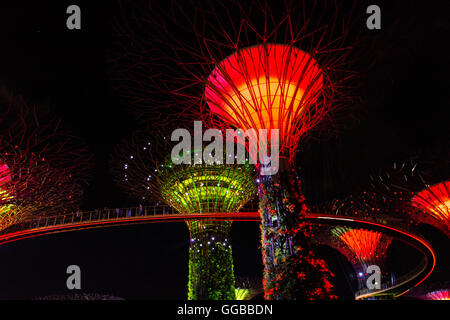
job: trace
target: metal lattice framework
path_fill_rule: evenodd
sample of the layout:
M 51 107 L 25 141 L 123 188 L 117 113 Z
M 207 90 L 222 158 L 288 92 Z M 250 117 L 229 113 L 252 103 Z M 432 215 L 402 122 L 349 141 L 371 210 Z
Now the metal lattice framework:
M 59 121 L 44 112 L 39 112 L 38 108 L 28 105 L 22 97 L 17 97 L 3 89 L 0 99 L 0 123 L 2 128 L 0 132 L 0 229 L 4 229 L 31 215 L 51 215 L 64 213 L 78 208 L 82 193 L 82 187 L 90 172 L 90 156 L 83 144 L 64 130 Z
M 443 232 L 450 238 L 450 226 L 449 222 L 450 212 L 449 206 L 450 192 L 450 183 L 448 180 L 448 150 L 443 149 L 444 154 L 436 152 L 438 156 L 434 155 L 427 158 L 423 156 L 418 160 L 410 160 L 398 163 L 394 162 L 392 166 L 384 169 L 377 175 L 371 176 L 371 187 L 377 191 L 378 195 L 377 197 L 385 202 L 391 213 L 399 213 L 404 216 L 406 214 L 417 223 L 426 223 L 435 227 Z M 430 184 L 430 181 L 442 181 L 435 184 Z
M 316 230 L 316 235 L 315 240 L 324 245 L 330 245 L 346 257 L 352 265 L 357 277 L 359 285 L 359 290 L 365 288 L 366 271 L 368 266 L 373 265 L 377 265 L 382 271 L 382 283 L 385 282 L 386 271 L 385 266 L 387 255 L 387 251 L 393 239 L 393 238 L 377 231 L 341 226 L 330 229 Z M 389 206 L 389 201 L 381 199 L 376 193 L 367 192 L 363 192 L 357 195 L 351 195 L 341 200 L 338 199 L 324 205 L 318 205 L 313 209 L 337 215 L 346 216 L 350 218 L 363 218 L 390 224 L 394 223 L 404 225 L 404 219 L 393 218 L 386 214 L 387 207 Z

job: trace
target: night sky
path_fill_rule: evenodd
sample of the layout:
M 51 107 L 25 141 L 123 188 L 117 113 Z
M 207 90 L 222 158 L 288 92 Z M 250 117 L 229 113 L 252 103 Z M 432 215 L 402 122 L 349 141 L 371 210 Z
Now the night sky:
M 364 68 L 361 108 L 365 108 L 356 121 L 335 139 L 308 141 L 305 145 L 305 156 L 300 157 L 306 195 L 312 199 L 324 200 L 350 193 L 367 180 L 370 173 L 396 160 L 402 160 L 418 152 L 431 153 L 449 141 L 448 106 L 450 64 L 448 58 L 450 23 L 447 7 L 442 4 L 428 7 L 415 1 L 402 1 L 396 4 L 377 1 L 382 10 L 382 30 L 373 31 L 373 39 L 366 53 L 376 57 L 374 67 Z M 115 1 L 57 1 L 44 3 L 16 1 L 1 1 L 0 8 L 0 83 L 15 93 L 22 95 L 32 104 L 49 106 L 77 136 L 83 138 L 94 155 L 95 171 L 82 205 L 83 209 L 126 207 L 137 204 L 115 187 L 109 174 L 107 162 L 116 144 L 142 125 L 128 109 L 128 105 L 115 94 L 108 72 L 107 56 L 113 34 L 111 23 L 119 13 Z M 188 229 L 183 223 L 169 223 L 106 228 L 67 233 L 17 242 L 0 247 L 0 299 L 30 298 L 66 292 L 66 266 L 73 264 L 80 265 L 82 272 L 82 291 L 109 294 L 128 299 L 184 299 L 186 292 L 188 244 Z M 262 265 L 259 243 L 260 232 L 257 223 L 242 222 L 234 224 L 231 234 L 236 276 L 261 277 Z M 320 254 L 328 258 L 332 270 L 337 276 L 336 286 L 340 297 L 351 298 L 347 274 L 351 268 L 337 252 L 324 248 Z M 449 242 L 438 230 L 425 226 L 421 230 L 435 247 L 441 262 L 429 282 L 447 280 L 444 274 L 449 265 L 448 257 L 443 257 Z M 82 9 L 82 31 L 66 30 L 66 7 L 77 3 Z

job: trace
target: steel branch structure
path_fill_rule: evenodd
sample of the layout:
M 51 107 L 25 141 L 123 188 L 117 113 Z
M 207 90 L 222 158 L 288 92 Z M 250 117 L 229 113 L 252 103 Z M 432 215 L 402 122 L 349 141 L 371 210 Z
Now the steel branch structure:
M 82 193 L 82 187 L 90 172 L 90 156 L 85 147 L 74 137 L 63 130 L 59 122 L 55 119 L 38 111 L 36 107 L 29 106 L 24 99 L 6 92 L 2 94 L 0 104 L 1 109 L 0 118 L 1 129 L 0 134 L 0 230 L 8 227 L 31 215 L 52 215 L 77 209 Z

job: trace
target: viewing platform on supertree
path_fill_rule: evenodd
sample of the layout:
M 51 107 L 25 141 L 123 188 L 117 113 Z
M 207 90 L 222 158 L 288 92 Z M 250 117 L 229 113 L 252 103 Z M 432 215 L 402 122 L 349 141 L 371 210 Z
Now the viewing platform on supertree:
M 420 210 L 412 214 L 416 215 L 418 220 L 429 224 L 441 230 L 446 236 L 450 238 L 450 181 L 444 181 L 446 182 L 439 183 L 429 187 L 415 194 L 411 201 L 412 205 Z
M 82 195 L 82 188 L 90 172 L 90 156 L 83 144 L 62 128 L 58 120 L 47 114 L 39 113 L 36 107 L 29 106 L 22 97 L 15 96 L 7 91 L 3 90 L 0 97 L 0 107 L 2 111 L 0 115 L 0 185 L 0 231 L 31 216 L 39 216 L 63 214 L 77 209 Z
M 221 213 L 235 213 L 256 194 L 254 167 L 249 164 L 239 165 L 226 165 L 213 163 L 191 164 L 174 164 L 171 158 L 167 157 L 169 141 L 163 138 L 158 142 L 161 148 L 135 136 L 131 144 L 125 143 L 118 147 L 117 159 L 113 161 L 113 169 L 116 182 L 126 191 L 136 196 L 142 201 L 151 200 L 159 200 L 174 208 L 181 214 Z M 222 221 L 204 219 L 186 221 L 190 232 L 189 263 L 188 300 L 235 300 L 235 285 L 231 244 L 229 238 L 231 221 Z

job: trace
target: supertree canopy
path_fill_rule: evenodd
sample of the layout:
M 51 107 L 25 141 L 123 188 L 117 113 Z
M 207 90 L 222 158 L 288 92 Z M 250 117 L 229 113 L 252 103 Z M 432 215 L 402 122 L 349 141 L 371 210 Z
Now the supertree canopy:
M 132 143 L 126 142 L 118 147 L 117 159 L 112 161 L 113 170 L 116 182 L 129 193 L 137 196 L 141 201 L 160 200 L 176 209 L 180 213 L 184 214 L 205 213 L 235 213 L 256 194 L 254 167 L 249 165 L 225 165 L 213 163 L 189 164 L 174 164 L 171 158 L 166 156 L 169 144 L 168 140 L 160 139 L 159 147 L 135 135 Z M 215 219 L 186 220 L 190 233 L 189 262 L 188 297 L 189 300 L 220 299 L 235 299 L 235 285 L 231 244 L 229 238 L 231 221 L 220 221 Z
M 251 173 L 254 169 L 248 164 L 242 166 L 220 165 L 211 165 L 207 164 L 190 166 L 176 165 L 169 160 L 166 164 L 158 168 L 158 175 L 154 178 L 159 181 L 161 195 L 164 201 L 172 206 L 180 213 L 208 213 L 237 212 L 240 207 L 253 197 L 255 189 L 253 185 L 255 180 Z
M 85 147 L 74 137 L 62 129 L 59 121 L 34 107 L 27 105 L 23 98 L 17 97 L 2 88 L 0 121 L 1 125 L 0 138 L 0 231 L 32 215 L 57 215 L 78 208 L 82 192 L 82 187 L 90 172 L 90 156 Z
M 371 185 L 377 192 L 381 198 L 390 203 L 392 209 L 402 214 L 407 214 L 415 223 L 424 223 L 429 224 L 440 230 L 450 238 L 449 214 L 450 184 L 448 180 L 448 157 L 439 154 L 439 158 L 432 156 L 422 156 L 418 159 L 398 163 L 396 162 L 375 176 L 371 176 Z
M 272 175 L 262 175 L 258 178 L 262 227 L 265 299 L 326 299 L 332 297 L 330 280 L 331 275 L 323 260 L 316 258 L 310 232 L 303 218 L 307 211 L 299 180 L 293 164 L 300 139 L 316 128 L 337 109 L 345 109 L 350 100 L 345 92 L 349 81 L 354 75 L 349 64 L 353 40 L 348 32 L 352 23 L 354 6 L 350 4 L 346 11 L 335 3 L 322 5 L 314 1 L 285 2 L 275 7 L 264 1 L 257 1 L 250 4 L 239 2 L 226 2 L 185 3 L 170 6 L 163 18 L 145 16 L 145 7 L 130 13 L 132 17 L 117 27 L 120 49 L 113 60 L 115 77 L 120 82 L 118 92 L 141 109 L 144 115 L 151 115 L 152 111 L 147 107 L 152 100 L 161 98 L 169 108 L 167 116 L 201 118 L 208 127 L 227 129 L 267 129 L 268 140 L 259 144 L 268 147 L 279 147 L 279 151 L 272 152 L 270 157 L 281 158 Z M 155 31 L 150 40 L 142 35 L 142 24 L 150 24 Z M 156 69 L 159 76 L 149 78 Z M 159 49 L 155 49 L 154 42 L 160 43 Z M 278 132 L 278 141 L 271 137 Z M 260 164 L 257 170 L 268 169 Z
M 384 270 L 387 250 L 392 241 L 392 237 L 387 236 L 379 232 L 362 229 L 354 229 L 346 227 L 337 227 L 331 230 L 331 235 L 337 239 L 340 244 L 336 248 L 343 253 L 352 264 L 358 277 L 361 290 L 365 284 L 365 279 L 367 267 L 371 265 L 376 265 L 382 270 Z
M 446 289 L 442 289 L 442 290 L 435 291 L 427 293 L 426 295 L 426 299 L 431 300 L 450 300 L 450 290 Z
M 417 193 L 411 200 L 412 205 L 421 210 L 415 213 L 416 215 L 420 215 L 420 220 L 428 223 L 443 231 L 450 238 L 450 181 L 447 181 L 431 186 Z

